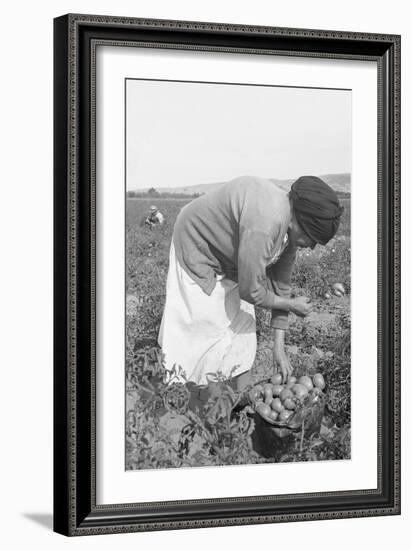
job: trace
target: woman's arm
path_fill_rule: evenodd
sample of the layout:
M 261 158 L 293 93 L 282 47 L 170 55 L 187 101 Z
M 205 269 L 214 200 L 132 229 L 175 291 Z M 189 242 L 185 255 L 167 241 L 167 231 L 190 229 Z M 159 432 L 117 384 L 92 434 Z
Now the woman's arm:
M 275 294 L 284 298 L 290 299 L 291 291 L 291 276 L 296 257 L 296 247 L 289 245 L 285 250 L 277 262 L 271 266 L 266 271 L 270 286 Z M 288 313 L 290 309 L 286 310 L 279 307 L 272 310 L 271 327 L 286 330 L 288 327 Z
M 274 328 L 273 331 L 273 339 L 274 343 L 273 352 L 273 365 L 278 368 L 281 373 L 283 378 L 283 382 L 286 382 L 288 378 L 292 373 L 292 367 L 290 362 L 285 351 L 284 345 L 285 337 L 285 330 Z
M 291 270 L 295 254 L 291 252 L 290 257 L 282 262 L 273 272 L 274 279 L 269 279 L 271 283 L 271 289 L 267 287 L 267 272 L 266 267 L 270 254 L 269 245 L 270 239 L 265 233 L 258 231 L 242 231 L 238 255 L 238 278 L 240 298 L 254 305 L 268 308 L 273 311 L 272 317 L 285 317 L 285 323 L 271 324 L 276 328 L 287 328 L 287 318 L 290 311 L 300 316 L 305 316 L 312 310 L 307 297 L 290 298 L 290 284 Z M 281 262 L 280 258 L 276 265 Z
M 244 228 L 240 228 L 240 238 L 237 261 L 239 290 L 240 298 L 254 305 L 286 311 L 291 311 L 292 302 L 289 297 L 276 294 L 273 289 L 267 288 L 266 266 L 270 257 L 270 238 L 265 232 L 256 230 L 251 230 Z

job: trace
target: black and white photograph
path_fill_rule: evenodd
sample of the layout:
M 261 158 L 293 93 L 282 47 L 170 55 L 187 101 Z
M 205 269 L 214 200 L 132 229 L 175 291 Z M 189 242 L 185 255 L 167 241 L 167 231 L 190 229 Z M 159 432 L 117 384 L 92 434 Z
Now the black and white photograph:
M 55 19 L 54 292 L 54 531 L 69 536 L 247 525 L 396 515 L 400 514 L 400 65 L 400 35 L 236 24 L 68 13 Z
M 410 323 L 411 294 L 400 290 L 410 265 L 411 193 L 400 177 L 407 171 L 406 143 L 411 143 L 411 114 L 404 91 L 410 90 L 411 33 L 406 2 L 395 0 L 385 5 L 347 0 L 342 7 L 324 0 L 279 2 L 161 0 L 56 2 L 6 2 L 3 12 L 3 132 L 5 148 L 2 194 L 2 404 L 2 548 L 67 550 L 70 538 L 81 549 L 246 550 L 262 547 L 346 550 L 363 542 L 374 550 L 406 547 L 411 525 L 411 484 L 404 481 L 411 419 L 406 380 L 411 353 Z
M 174 81 L 126 78 L 125 83 L 125 356 L 125 470 L 138 470 L 295 462 L 351 460 L 351 235 L 352 93 L 350 89 L 279 86 L 225 82 Z

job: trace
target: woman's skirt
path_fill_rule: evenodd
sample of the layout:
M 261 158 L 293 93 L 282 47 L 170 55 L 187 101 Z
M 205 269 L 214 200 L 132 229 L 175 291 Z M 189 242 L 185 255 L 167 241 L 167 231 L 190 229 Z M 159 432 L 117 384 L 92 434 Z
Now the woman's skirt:
M 180 265 L 176 257 L 173 243 L 171 242 L 169 268 L 167 282 L 166 301 L 161 324 L 158 341 L 164 355 L 165 366 L 168 371 L 174 370 L 177 374 L 172 381 L 179 382 L 191 381 L 198 385 L 206 384 L 213 379 L 212 375 L 220 373 L 227 378 L 241 374 L 250 369 L 254 361 L 256 353 L 256 327 L 254 306 L 240 299 L 238 284 L 221 275 L 217 275 L 216 285 L 211 295 L 207 295 L 189 276 Z M 182 370 L 185 376 L 180 376 Z

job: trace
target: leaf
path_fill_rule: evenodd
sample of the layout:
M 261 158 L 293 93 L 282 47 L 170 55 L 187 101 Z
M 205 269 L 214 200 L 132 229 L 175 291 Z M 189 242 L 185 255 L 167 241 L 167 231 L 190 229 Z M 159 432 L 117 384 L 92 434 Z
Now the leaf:
M 309 447 L 313 448 L 321 446 L 324 444 L 324 441 L 319 440 L 315 442 L 309 445 L 311 446 Z

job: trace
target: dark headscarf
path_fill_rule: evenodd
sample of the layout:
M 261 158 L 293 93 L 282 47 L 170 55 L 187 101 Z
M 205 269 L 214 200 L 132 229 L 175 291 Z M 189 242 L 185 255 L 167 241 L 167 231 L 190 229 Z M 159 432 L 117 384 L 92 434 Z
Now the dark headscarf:
M 303 231 L 315 242 L 324 245 L 335 235 L 339 226 L 341 215 L 344 209 L 340 204 L 338 197 L 333 189 L 318 177 L 310 176 L 303 176 L 296 180 L 291 187 L 289 196 L 292 201 L 292 206 L 298 223 Z

